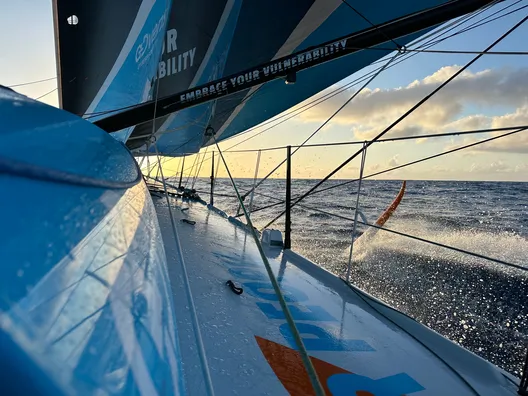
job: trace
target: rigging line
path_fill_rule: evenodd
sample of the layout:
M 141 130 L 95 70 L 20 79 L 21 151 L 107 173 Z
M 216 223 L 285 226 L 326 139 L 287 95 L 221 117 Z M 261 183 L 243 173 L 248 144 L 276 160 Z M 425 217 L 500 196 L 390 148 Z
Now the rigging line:
M 524 51 L 494 51 L 484 52 L 480 51 L 458 50 L 439 50 L 417 49 L 412 49 L 406 48 L 401 50 L 404 52 L 417 52 L 424 53 L 447 54 L 474 54 L 497 55 L 528 55 L 528 52 Z M 385 48 L 371 47 L 367 50 L 379 50 L 386 51 L 390 49 Z
M 357 220 L 357 223 L 401 236 L 416 240 L 436 246 L 466 254 L 475 257 L 487 260 L 496 263 L 524 271 L 528 271 L 528 268 L 517 264 L 511 263 L 505 261 L 480 254 L 459 248 L 412 235 L 391 229 Z M 348 221 L 354 221 L 354 218 L 347 217 L 324 210 L 305 205 L 299 205 L 305 208 L 309 209 Z
M 245 215 L 247 223 L 263 262 L 274 290 L 291 331 L 293 337 L 297 345 L 300 355 L 314 391 L 317 396 L 324 396 L 325 392 L 321 384 L 316 371 L 309 356 L 283 295 L 269 262 L 264 252 L 261 244 L 238 189 L 229 169 L 222 152 L 213 133 L 213 138 L 221 158 L 223 162 L 240 205 Z
M 420 47 L 425 46 L 433 40 L 435 35 L 439 38 L 440 37 L 451 31 L 472 19 L 482 13 L 496 4 L 502 0 L 495 0 L 494 2 L 490 3 L 483 7 L 469 14 L 460 17 L 448 23 L 443 24 L 438 28 L 433 30 L 429 33 L 419 37 L 411 42 L 410 45 L 415 45 L 426 40 L 430 40 L 419 46 Z M 521 1 L 523 0 L 516 0 Z
M 479 130 L 461 131 L 442 133 L 419 135 L 406 136 L 381 139 L 377 140 L 376 143 L 390 142 L 399 141 L 419 139 L 434 138 L 468 135 L 484 133 L 504 131 L 528 127 L 528 126 L 517 126 L 498 128 L 483 129 Z M 327 147 L 349 145 L 360 145 L 364 143 L 364 141 L 344 141 L 340 142 L 334 142 L 310 144 L 303 145 L 302 148 Z M 285 149 L 288 146 L 273 146 L 275 147 L 226 151 L 230 153 L 257 152 L 258 151 L 272 151 Z M 291 145 L 292 148 L 301 147 L 300 145 Z M 223 153 L 226 153 L 225 149 Z
M 527 127 L 523 127 L 523 128 L 500 135 L 486 139 L 446 151 L 417 160 L 404 164 L 400 165 L 381 171 L 365 176 L 363 178 L 370 178 L 375 176 L 402 168 L 422 162 L 426 161 L 445 155 L 462 150 L 498 139 L 524 131 L 528 129 Z M 326 188 L 313 192 L 313 194 L 319 193 L 340 186 L 347 184 L 351 182 L 358 181 L 357 180 L 348 181 L 334 186 L 330 186 Z
M 291 155 L 292 156 L 306 143 L 314 136 L 320 131 L 342 110 L 354 99 L 382 72 L 401 54 L 397 53 L 387 61 L 382 68 L 381 68 L 369 79 L 365 83 L 362 87 L 352 94 L 352 96 L 345 101 L 334 113 L 309 136 L 303 142 L 303 143 L 292 152 Z M 250 192 L 257 188 L 279 168 L 285 163 L 287 159 L 284 159 L 271 171 L 254 186 L 250 191 Z M 244 193 L 244 198 L 246 197 L 248 193 Z
M 528 127 L 522 127 L 520 129 L 486 139 L 459 147 L 433 155 L 400 165 L 364 176 L 363 179 L 369 178 L 393 171 L 399 169 L 422 162 L 423 162 L 449 154 L 482 144 L 518 133 L 527 130 Z M 360 179 L 354 179 L 318 190 L 311 192 L 310 196 L 353 183 Z M 285 203 L 284 200 L 275 204 L 253 210 L 253 212 L 260 211 L 272 206 Z
M 36 101 L 52 93 L 57 90 L 59 89 L 57 87 L 48 92 L 34 99 Z
M 13 88 L 17 87 L 30 85 L 39 83 L 53 80 L 57 78 L 58 77 L 50 77 L 52 78 L 43 79 L 29 82 L 16 84 L 7 86 L 7 88 Z
M 206 147 L 206 149 L 203 155 L 202 160 L 199 167 L 197 167 L 197 171 L 192 183 L 191 188 L 192 189 L 194 189 L 195 184 L 197 180 L 199 173 L 201 169 L 207 153 L 208 147 Z
M 426 96 L 381 132 L 372 140 L 367 143 L 366 148 L 367 148 L 391 130 L 408 116 L 439 91 L 484 55 L 485 54 L 479 54 L 470 61 Z M 290 208 L 295 206 L 298 202 L 302 200 L 326 181 L 338 172 L 360 154 L 363 150 L 359 150 L 351 156 L 326 176 L 313 187 L 305 193 L 290 206 Z M 528 19 L 528 15 L 527 15 L 485 49 L 486 52 L 502 41 L 520 26 Z M 269 227 L 275 221 L 283 215 L 286 211 L 283 211 L 263 228 Z
M 192 170 L 193 170 L 195 165 L 199 159 L 200 155 L 200 153 L 197 153 L 194 159 L 193 164 L 187 178 L 185 183 L 184 188 L 186 188 L 189 182 L 190 176 L 191 178 Z
M 239 106 L 252 97 L 255 93 L 260 92 L 262 91 L 261 87 L 254 91 L 249 95 L 248 95 L 235 106 L 232 107 L 217 114 L 215 115 L 222 115 L 234 110 Z M 186 141 L 186 142 L 172 150 L 167 154 L 172 154 L 177 152 L 178 149 L 195 140 L 199 138 L 203 138 L 205 136 L 201 135 L 195 135 Z M 172 158 L 172 157 L 166 159 L 161 163 L 164 163 Z M 184 172 L 188 170 L 189 170 L 189 168 L 184 170 Z
M 465 28 L 444 38 L 448 39 L 458 35 L 485 25 L 507 16 L 528 7 L 528 5 L 524 6 L 520 7 L 509 12 L 498 16 L 494 18 L 489 19 L 493 14 L 484 18 Z M 504 10 L 521 1 L 520 0 L 515 3 L 496 12 L 499 12 Z M 435 45 L 440 41 L 432 43 Z M 481 21 L 485 21 L 486 22 L 478 23 Z M 488 19 L 487 21 L 484 20 Z
M 348 261 L 346 279 L 347 283 L 351 282 L 350 281 L 350 276 L 351 266 L 353 254 L 353 248 L 357 226 L 358 217 L 359 211 L 359 205 L 361 189 L 361 185 L 362 183 L 366 157 L 367 152 L 366 147 L 366 141 L 363 145 L 363 150 L 361 160 L 361 165 L 357 193 L 356 198 L 356 202 L 354 210 L 354 220 L 352 233 L 351 238 L 351 242 Z
M 363 14 L 349 3 L 348 2 L 347 0 L 341 0 L 342 2 L 343 3 L 351 9 L 359 16 L 378 31 L 380 34 L 388 40 L 392 42 L 396 47 L 395 49 L 398 50 L 403 47 L 400 45 L 382 31 L 374 24 Z
M 446 34 L 461 26 L 466 23 L 475 18 L 481 14 L 491 9 L 503 0 L 496 0 L 492 2 L 470 14 L 464 16 L 455 21 L 451 24 L 442 26 L 445 28 L 441 35 L 436 38 L 440 41 L 443 41 L 448 38 Z M 431 38 L 427 43 L 422 44 L 417 48 L 422 48 L 432 42 L 434 43 L 433 33 L 431 33 L 426 35 L 415 40 L 412 45 L 415 45 L 422 41 L 426 38 Z M 496 13 L 500 12 L 510 6 L 507 6 L 502 9 L 497 11 Z M 445 37 L 440 39 L 440 36 L 445 36 Z M 517 2 L 524 1 L 522 0 L 517 0 Z M 480 20 L 488 18 L 487 16 Z M 474 25 L 477 22 L 473 22 Z

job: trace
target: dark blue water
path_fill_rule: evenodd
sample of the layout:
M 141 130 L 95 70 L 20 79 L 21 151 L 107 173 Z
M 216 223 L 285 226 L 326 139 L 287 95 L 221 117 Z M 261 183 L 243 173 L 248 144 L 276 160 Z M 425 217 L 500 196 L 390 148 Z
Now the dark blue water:
M 354 248 L 351 279 L 354 284 L 406 313 L 445 336 L 512 373 L 519 375 L 528 343 L 528 272 L 379 230 L 373 237 L 359 239 Z M 409 181 L 404 198 L 393 217 L 385 224 L 387 228 L 523 266 L 528 268 L 528 183 L 425 181 Z M 292 249 L 339 276 L 345 276 L 354 222 L 315 211 L 308 206 L 353 219 L 356 199 L 357 182 L 309 197 L 292 210 Z M 364 180 L 360 197 L 360 208 L 372 224 L 398 193 L 401 182 Z M 285 180 L 268 180 L 256 190 L 252 209 L 261 208 L 285 198 Z M 233 190 L 228 179 L 218 179 L 216 187 L 215 205 L 232 215 L 237 212 L 238 204 L 232 196 Z M 259 229 L 284 209 L 282 204 L 253 213 L 252 220 Z M 316 180 L 293 180 L 292 197 L 309 190 Z M 209 179 L 198 179 L 195 186 L 208 201 Z M 253 180 L 241 179 L 236 182 L 243 193 L 252 186 Z M 284 230 L 283 217 L 271 227 Z M 324 187 L 336 185 L 343 181 L 335 180 L 325 183 Z M 365 227 L 358 226 L 356 237 L 365 232 Z M 249 196 L 245 202 L 249 207 Z

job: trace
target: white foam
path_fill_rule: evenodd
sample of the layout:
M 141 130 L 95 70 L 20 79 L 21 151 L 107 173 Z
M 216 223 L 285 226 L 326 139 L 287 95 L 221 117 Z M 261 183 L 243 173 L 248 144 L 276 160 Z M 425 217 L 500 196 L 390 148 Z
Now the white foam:
M 528 239 L 512 232 L 503 231 L 496 233 L 473 229 L 459 230 L 447 229 L 423 220 L 395 219 L 389 225 L 390 229 L 422 238 L 504 261 L 528 267 Z M 377 251 L 388 250 L 406 254 L 416 254 L 437 259 L 450 260 L 466 263 L 491 263 L 490 261 L 423 242 L 388 232 L 380 231 L 371 235 L 365 235 L 358 239 L 354 247 L 354 260 L 364 261 L 374 257 Z

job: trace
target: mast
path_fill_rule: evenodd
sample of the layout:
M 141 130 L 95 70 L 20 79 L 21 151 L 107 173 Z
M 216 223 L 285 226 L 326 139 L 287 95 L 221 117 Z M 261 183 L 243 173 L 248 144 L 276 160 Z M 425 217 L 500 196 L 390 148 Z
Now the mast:
M 345 36 L 309 48 L 242 71 L 157 100 L 157 105 L 152 101 L 141 104 L 116 114 L 111 115 L 94 122 L 98 126 L 108 132 L 114 132 L 152 120 L 155 114 L 157 118 L 191 107 L 242 91 L 260 84 L 281 78 L 288 78 L 289 82 L 298 72 L 382 43 L 423 30 L 476 10 L 492 2 L 494 0 L 455 0 L 429 9 L 412 14 Z

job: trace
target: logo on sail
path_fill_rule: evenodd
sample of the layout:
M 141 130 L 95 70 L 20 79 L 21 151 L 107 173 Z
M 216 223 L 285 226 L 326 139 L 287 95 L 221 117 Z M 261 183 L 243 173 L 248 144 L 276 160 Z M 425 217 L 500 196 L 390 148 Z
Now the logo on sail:
M 189 103 L 207 97 L 218 97 L 226 94 L 231 89 L 245 85 L 255 81 L 268 81 L 271 76 L 278 73 L 284 73 L 285 71 L 294 70 L 301 65 L 314 65 L 326 59 L 330 59 L 334 54 L 347 50 L 347 39 L 342 39 L 330 44 L 315 48 L 310 49 L 283 59 L 264 65 L 249 71 L 244 71 L 237 75 L 226 77 L 223 81 L 219 81 L 213 84 L 188 91 L 180 96 L 180 103 Z
M 177 74 L 190 68 L 194 65 L 196 51 L 196 47 L 194 47 L 185 51 L 181 51 L 175 54 L 161 60 L 158 66 L 158 76 L 160 79 L 168 76 Z M 163 44 L 162 54 L 170 54 L 178 51 L 178 47 L 177 43 L 178 33 L 177 29 L 168 29 Z
M 154 26 L 151 32 L 145 33 L 141 41 L 137 47 L 135 53 L 135 60 L 140 68 L 152 55 L 153 48 L 159 33 L 165 28 L 166 13 L 165 12 Z

